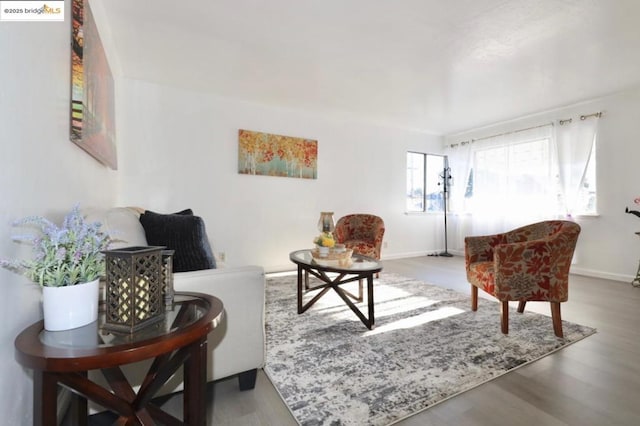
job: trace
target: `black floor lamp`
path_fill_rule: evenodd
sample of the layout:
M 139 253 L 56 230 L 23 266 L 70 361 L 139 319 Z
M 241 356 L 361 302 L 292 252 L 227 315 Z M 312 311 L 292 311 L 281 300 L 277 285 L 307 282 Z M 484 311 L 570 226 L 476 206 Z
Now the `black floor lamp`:
M 444 163 L 443 172 L 439 176 L 442 182 L 438 182 L 438 185 L 443 185 L 443 200 L 444 222 L 444 232 L 445 250 L 437 255 L 439 256 L 448 257 L 454 256 L 448 252 L 447 224 L 447 202 L 449 191 L 449 187 L 451 186 L 452 182 L 451 170 L 448 164 L 448 157 L 444 155 Z

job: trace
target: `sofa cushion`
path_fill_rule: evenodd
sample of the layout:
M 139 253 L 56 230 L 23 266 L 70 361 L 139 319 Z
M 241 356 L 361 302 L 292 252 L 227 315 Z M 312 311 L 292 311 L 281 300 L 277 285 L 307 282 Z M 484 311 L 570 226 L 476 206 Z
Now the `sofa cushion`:
M 83 214 L 88 222 L 100 222 L 102 226 L 101 230 L 109 235 L 113 239 L 108 249 L 115 249 L 133 246 L 148 246 L 144 230 L 139 221 L 139 214 L 135 208 L 118 207 L 107 209 L 90 208 L 83 210 Z
M 204 222 L 201 217 L 190 214 L 186 211 L 173 214 L 160 214 L 148 210 L 141 214 L 139 219 L 144 229 L 148 245 L 157 246 L 163 246 L 175 251 L 173 259 L 173 272 L 184 272 L 215 268 L 216 264 L 206 232 Z

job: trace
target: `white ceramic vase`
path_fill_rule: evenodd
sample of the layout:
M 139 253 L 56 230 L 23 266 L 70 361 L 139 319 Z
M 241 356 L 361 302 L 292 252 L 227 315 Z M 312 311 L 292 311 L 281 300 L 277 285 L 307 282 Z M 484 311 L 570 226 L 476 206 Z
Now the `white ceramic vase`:
M 71 286 L 57 287 L 43 287 L 43 299 L 44 329 L 50 331 L 59 331 L 72 329 L 81 327 L 97 320 L 99 297 L 99 279 L 90 282 Z
M 327 257 L 329 253 L 329 247 L 319 246 L 318 244 L 317 249 L 318 247 L 319 256 L 322 257 Z

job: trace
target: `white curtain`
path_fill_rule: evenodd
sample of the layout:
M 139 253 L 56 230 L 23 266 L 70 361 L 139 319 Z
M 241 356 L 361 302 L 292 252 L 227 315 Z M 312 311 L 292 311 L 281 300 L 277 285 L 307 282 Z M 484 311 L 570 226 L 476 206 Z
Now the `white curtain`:
M 557 197 L 555 149 L 553 142 L 553 125 L 551 124 L 492 137 L 476 140 L 468 144 L 458 144 L 446 150 L 454 179 L 450 201 L 451 211 L 455 217 L 451 222 L 455 231 L 451 242 L 454 249 L 460 250 L 464 247 L 463 240 L 465 235 L 483 235 L 501 232 L 529 223 L 553 217 L 557 209 Z
M 581 187 L 596 138 L 599 120 L 593 116 L 582 120 L 572 120 L 561 125 L 556 126 L 555 135 L 557 150 L 558 164 L 564 214 L 570 216 L 580 210 L 579 205 Z
M 448 210 L 452 213 L 448 215 L 448 243 L 452 250 L 462 250 L 464 235 L 468 234 L 469 221 L 465 219 L 465 195 L 467 191 L 467 186 L 471 169 L 471 143 L 466 141 L 448 146 L 445 151 L 447 156 L 452 178 L 451 183 L 448 202 Z
M 467 141 L 446 148 L 446 153 L 451 171 L 452 180 L 450 190 L 449 211 L 456 212 L 460 212 L 465 210 L 464 204 L 470 170 L 471 170 L 471 143 Z

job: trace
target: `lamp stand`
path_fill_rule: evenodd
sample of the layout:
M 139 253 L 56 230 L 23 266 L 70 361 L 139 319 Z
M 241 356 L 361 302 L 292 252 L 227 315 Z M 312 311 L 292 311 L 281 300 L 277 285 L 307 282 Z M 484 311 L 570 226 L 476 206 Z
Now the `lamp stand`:
M 446 257 L 453 257 L 453 255 L 448 252 L 447 224 L 447 201 L 449 190 L 450 182 L 452 178 L 451 175 L 451 170 L 448 164 L 448 158 L 446 155 L 444 158 L 444 166 L 443 173 L 439 176 L 442 180 L 443 190 L 443 201 L 444 223 L 444 234 L 445 250 L 437 255 L 439 256 Z

